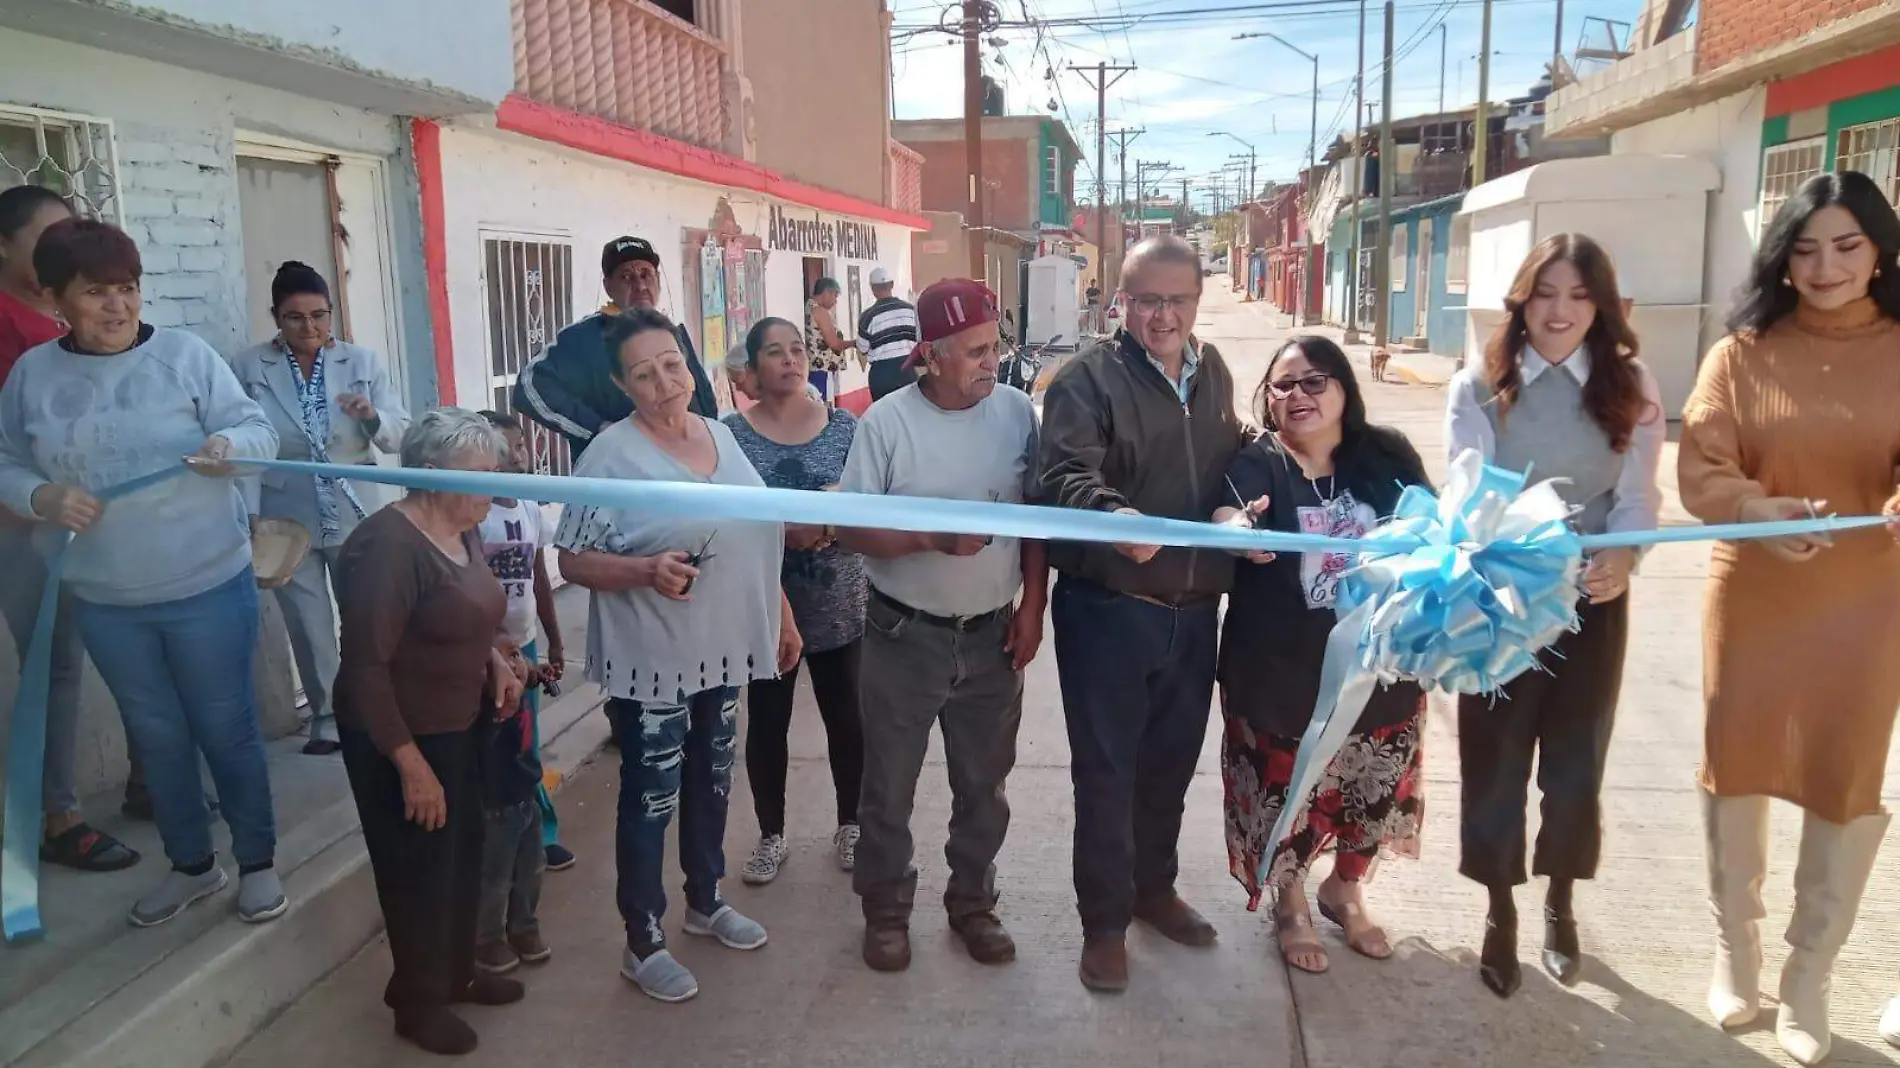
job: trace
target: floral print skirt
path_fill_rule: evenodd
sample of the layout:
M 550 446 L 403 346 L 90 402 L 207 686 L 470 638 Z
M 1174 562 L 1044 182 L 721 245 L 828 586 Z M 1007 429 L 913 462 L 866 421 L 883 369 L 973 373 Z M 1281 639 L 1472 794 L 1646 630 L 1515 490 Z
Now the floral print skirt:
M 1226 715 L 1221 755 L 1225 802 L 1225 829 L 1231 874 L 1249 891 L 1248 910 L 1256 910 L 1266 889 L 1280 890 L 1302 875 L 1329 846 L 1337 852 L 1336 870 L 1348 880 L 1369 876 L 1372 863 L 1382 852 L 1416 858 L 1423 821 L 1422 738 L 1424 703 L 1421 698 L 1419 713 L 1399 724 L 1352 735 L 1321 778 L 1312 803 L 1294 825 L 1292 836 L 1274 852 L 1266 885 L 1260 882 L 1261 863 L 1290 786 L 1299 739 L 1256 734 L 1239 718 Z

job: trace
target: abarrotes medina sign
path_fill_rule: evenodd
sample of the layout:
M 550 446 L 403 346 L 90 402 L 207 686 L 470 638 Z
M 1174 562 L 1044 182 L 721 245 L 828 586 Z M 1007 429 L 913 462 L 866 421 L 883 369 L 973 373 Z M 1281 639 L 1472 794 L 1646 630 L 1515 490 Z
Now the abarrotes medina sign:
M 795 216 L 779 206 L 770 206 L 767 239 L 767 248 L 811 255 L 827 255 L 856 260 L 877 260 L 878 244 L 876 229 L 872 224 L 843 219 L 828 220 L 815 211 L 810 217 Z

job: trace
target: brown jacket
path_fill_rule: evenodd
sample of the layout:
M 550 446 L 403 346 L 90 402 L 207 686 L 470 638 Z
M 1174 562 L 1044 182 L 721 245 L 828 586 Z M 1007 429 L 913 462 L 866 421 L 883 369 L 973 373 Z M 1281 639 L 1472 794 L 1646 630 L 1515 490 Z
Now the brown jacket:
M 1216 348 L 1196 342 L 1201 357 L 1184 406 L 1177 391 L 1129 333 L 1121 331 L 1074 356 L 1052 379 L 1045 396 L 1040 458 L 1043 500 L 1050 505 L 1106 511 L 1129 506 L 1147 515 L 1206 522 L 1222 503 L 1223 476 L 1247 437 L 1235 411 L 1232 377 Z M 1106 544 L 1051 542 L 1049 562 L 1064 573 L 1122 592 L 1173 604 L 1213 600 L 1228 590 L 1233 576 L 1233 558 L 1221 551 L 1164 548 L 1146 564 L 1137 564 Z

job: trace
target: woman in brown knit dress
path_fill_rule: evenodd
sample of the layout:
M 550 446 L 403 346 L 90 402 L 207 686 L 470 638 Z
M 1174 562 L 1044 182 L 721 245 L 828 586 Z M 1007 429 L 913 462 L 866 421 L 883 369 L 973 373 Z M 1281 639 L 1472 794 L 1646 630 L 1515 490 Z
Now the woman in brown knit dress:
M 1830 1048 L 1826 995 L 1831 968 L 1851 929 L 1888 820 L 1879 797 L 1900 689 L 1900 547 L 1878 530 L 1716 546 L 1704 616 L 1705 757 L 1701 776 L 1711 895 L 1719 931 L 1709 1010 L 1724 1027 L 1740 1027 L 1758 1015 L 1760 998 L 1762 887 L 1767 859 L 1769 798 L 1781 798 L 1804 808 L 1789 956 L 1780 977 L 1777 1034 L 1786 1052 L 1804 1066 L 1821 1062 Z M 1900 219 L 1868 177 L 1849 172 L 1812 178 L 1777 213 L 1755 258 L 1750 284 L 1729 324 L 1732 332 L 1706 357 L 1685 413 L 1679 472 L 1682 498 L 1688 510 L 1709 524 L 1805 517 L 1816 512 L 1900 514 Z

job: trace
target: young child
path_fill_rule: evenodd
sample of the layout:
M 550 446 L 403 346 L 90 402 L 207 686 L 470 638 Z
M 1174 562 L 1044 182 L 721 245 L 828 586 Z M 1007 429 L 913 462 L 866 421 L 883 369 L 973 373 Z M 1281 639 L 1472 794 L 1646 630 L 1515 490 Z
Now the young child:
M 545 864 L 535 792 L 543 771 L 534 746 L 533 712 L 525 693 L 511 714 L 494 722 L 483 757 L 484 836 L 475 966 L 492 974 L 506 973 L 525 962 L 538 963 L 548 960 L 552 953 L 540 935 L 536 916 Z M 516 648 L 504 648 L 514 669 L 529 690 L 537 684 L 537 674 Z

